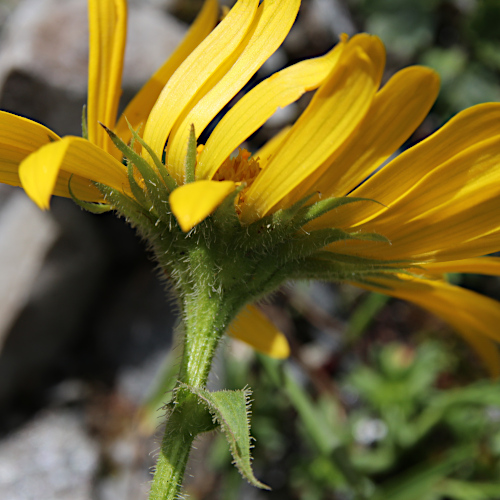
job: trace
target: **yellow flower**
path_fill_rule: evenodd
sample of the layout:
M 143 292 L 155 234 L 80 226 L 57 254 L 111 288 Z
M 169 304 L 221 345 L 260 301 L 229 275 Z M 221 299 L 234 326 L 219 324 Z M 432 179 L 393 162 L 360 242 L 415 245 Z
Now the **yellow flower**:
M 305 231 L 337 228 L 351 234 L 378 234 L 387 238 L 345 239 L 327 245 L 315 262 L 370 265 L 397 263 L 398 274 L 382 270 L 363 279 L 354 275 L 353 283 L 412 301 L 450 322 L 473 345 L 495 375 L 500 373 L 500 358 L 494 341 L 499 341 L 500 308 L 497 302 L 446 283 L 441 277 L 446 272 L 481 272 L 500 276 L 498 260 L 481 256 L 500 250 L 500 224 L 496 217 L 500 203 L 498 184 L 500 176 L 499 103 L 479 105 L 460 113 L 439 131 L 377 170 L 408 138 L 428 112 L 438 94 L 438 76 L 428 68 L 414 66 L 398 72 L 380 89 L 386 54 L 379 38 L 364 34 L 342 39 L 336 47 L 324 56 L 297 63 L 267 78 L 239 100 L 222 118 L 198 152 L 194 172 L 186 166 L 192 130 L 197 138 L 284 40 L 295 19 L 301 0 L 239 0 L 215 29 L 218 8 L 216 0 L 208 0 L 182 45 L 136 96 L 115 126 L 125 40 L 126 4 L 124 0 L 89 0 L 90 38 L 88 140 L 74 137 L 59 138 L 40 124 L 5 113 L 0 113 L 0 181 L 22 186 L 40 208 L 48 208 L 51 194 L 69 196 L 68 181 L 72 174 L 71 191 L 81 200 L 107 203 L 94 181 L 136 198 L 126 167 L 121 163 L 121 155 L 97 122 L 101 122 L 127 143 L 131 137 L 124 116 L 135 130 L 144 123 L 142 158 L 156 170 L 160 158 L 177 185 L 167 201 L 180 227 L 187 233 L 210 215 L 233 193 L 238 219 L 244 227 L 307 199 L 310 206 L 320 199 L 348 197 L 369 200 L 341 205 L 307 223 Z M 251 157 L 244 149 L 233 159 L 230 155 L 278 109 L 288 105 L 308 91 L 316 90 L 310 104 L 292 127 L 285 129 Z M 245 310 L 232 326 L 235 333 L 258 348 L 283 358 L 289 352 L 285 340 L 255 308 Z M 322 276 L 311 271 L 304 278 Z

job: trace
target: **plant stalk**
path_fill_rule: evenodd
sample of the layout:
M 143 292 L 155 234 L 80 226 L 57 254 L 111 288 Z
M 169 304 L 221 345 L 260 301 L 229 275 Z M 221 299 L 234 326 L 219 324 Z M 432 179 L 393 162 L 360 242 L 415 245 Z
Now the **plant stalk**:
M 203 280 L 195 280 L 195 289 L 184 297 L 183 345 L 184 346 L 177 387 L 174 391 L 174 398 L 167 411 L 167 423 L 159 454 L 149 500 L 175 500 L 179 498 L 187 462 L 194 438 L 200 433 L 213 429 L 214 425 L 205 408 L 190 393 L 178 386 L 184 384 L 198 388 L 205 388 L 215 352 L 221 338 L 236 312 L 235 308 L 230 305 L 231 301 L 218 293 L 213 293 L 212 288 Z

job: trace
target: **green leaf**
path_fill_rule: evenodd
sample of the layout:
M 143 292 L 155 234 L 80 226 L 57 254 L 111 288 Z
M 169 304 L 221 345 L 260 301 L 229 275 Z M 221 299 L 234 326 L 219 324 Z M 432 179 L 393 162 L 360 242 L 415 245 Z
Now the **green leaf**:
M 373 500 L 422 500 L 432 494 L 442 481 L 462 463 L 474 457 L 475 453 L 473 448 L 469 447 L 453 448 L 445 455 L 434 461 L 426 463 L 391 481 L 381 487 L 373 497 Z
M 299 385 L 289 369 L 285 368 L 283 371 L 283 386 L 286 393 L 297 412 L 306 430 L 308 435 L 320 453 L 327 455 L 343 445 L 343 436 L 327 422 L 323 414 L 304 389 Z
M 493 498 L 500 498 L 500 484 L 490 483 L 469 482 L 449 479 L 448 480 L 441 482 L 437 489 L 441 494 L 456 500 L 490 500 Z
M 181 388 L 185 389 L 197 397 L 201 403 L 205 404 L 214 419 L 219 425 L 227 440 L 235 464 L 241 474 L 250 484 L 263 489 L 269 490 L 270 488 L 256 479 L 251 468 L 251 456 L 250 452 L 251 444 L 250 428 L 249 427 L 250 399 L 251 392 L 249 388 L 235 391 L 225 391 L 211 392 L 204 389 L 197 388 L 181 384 Z
M 345 336 L 349 342 L 353 342 L 361 337 L 375 317 L 385 306 L 389 300 L 389 296 L 383 294 L 373 293 L 369 293 L 354 311 L 351 315 Z

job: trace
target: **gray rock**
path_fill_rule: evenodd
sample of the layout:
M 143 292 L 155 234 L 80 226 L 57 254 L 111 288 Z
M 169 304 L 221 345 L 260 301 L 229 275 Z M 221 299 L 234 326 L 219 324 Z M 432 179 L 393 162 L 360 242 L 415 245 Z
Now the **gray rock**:
M 4 185 L 0 185 L 0 264 L 1 268 L 0 291 L 0 350 L 3 345 L 6 337 L 15 320 L 26 305 L 30 294 L 43 265 L 49 251 L 59 236 L 59 229 L 51 216 L 40 210 L 19 190 L 12 189 Z
M 135 91 L 142 86 L 163 63 L 175 49 L 182 40 L 187 30 L 188 26 L 157 7 L 145 4 L 135 6 L 132 4 L 129 9 L 129 17 L 128 38 L 124 69 L 123 84 L 124 90 Z
M 2 420 L 9 417 L 5 409 L 13 397 L 34 393 L 46 383 L 45 379 L 55 364 L 60 364 L 68 345 L 81 334 L 80 325 L 99 286 L 107 260 L 102 243 L 97 237 L 90 219 L 69 200 L 53 199 L 51 212 L 43 213 L 19 190 L 14 192 L 0 209 L 0 231 L 5 230 L 1 235 L 0 251 L 4 247 L 5 260 L 0 258 L 0 288 L 4 291 L 9 310 L 2 310 L 3 333 L 4 341 L 0 356 L 0 413 Z
M 97 446 L 87 434 L 80 418 L 72 412 L 61 411 L 41 414 L 27 425 L 0 442 L 0 498 L 8 500 L 92 500 L 92 480 L 96 473 L 99 462 L 99 451 Z
M 44 383 L 52 366 L 65 359 L 68 347 L 82 332 L 89 306 L 102 287 L 106 265 L 113 257 L 95 232 L 94 221 L 67 200 L 53 199 L 51 212 L 43 213 L 18 190 L 3 186 L 0 196 L 0 408 L 5 407 L 16 394 L 35 393 Z M 23 0 L 10 18 L 3 34 L 3 41 L 0 45 L 0 108 L 28 116 L 44 123 L 58 132 L 79 134 L 81 110 L 86 98 L 88 45 L 86 0 Z M 128 48 L 125 64 L 123 85 L 127 96 L 138 89 L 164 61 L 183 36 L 187 27 L 154 6 L 152 2 L 130 4 L 129 12 Z M 120 303 L 113 310 L 122 318 Z M 128 388 L 137 377 L 131 376 L 126 384 Z M 142 329 L 137 338 L 146 338 Z M 122 255 L 127 253 L 126 247 L 120 247 Z M 130 329 L 138 323 L 132 319 Z
M 86 0 L 23 0 L 5 24 L 0 51 L 0 108 L 32 118 L 45 124 L 60 134 L 80 134 L 81 109 L 86 100 L 88 49 L 87 4 Z M 129 12 L 128 44 L 125 63 L 123 85 L 125 99 L 129 98 L 140 88 L 176 47 L 186 31 L 186 26 L 156 7 L 146 3 L 141 5 L 130 5 Z

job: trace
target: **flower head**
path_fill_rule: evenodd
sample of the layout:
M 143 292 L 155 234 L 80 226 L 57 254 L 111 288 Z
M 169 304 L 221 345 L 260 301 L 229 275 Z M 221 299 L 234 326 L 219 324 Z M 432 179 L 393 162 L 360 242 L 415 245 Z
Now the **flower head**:
M 449 321 L 478 351 L 494 374 L 500 373 L 500 358 L 494 341 L 499 341 L 500 308 L 496 302 L 446 283 L 441 276 L 449 271 L 478 272 L 500 275 L 497 259 L 483 256 L 500 250 L 499 208 L 500 146 L 499 133 L 500 103 L 478 105 L 457 115 L 439 131 L 378 169 L 408 138 L 429 111 L 438 93 L 438 76 L 431 70 L 417 65 L 398 72 L 380 89 L 386 55 L 380 39 L 367 34 L 345 37 L 325 56 L 299 62 L 272 75 L 247 93 L 222 117 L 203 145 L 196 144 L 201 134 L 285 39 L 300 7 L 300 0 L 239 0 L 216 27 L 217 0 L 208 0 L 182 45 L 136 96 L 115 125 L 125 41 L 126 7 L 125 0 L 89 0 L 91 53 L 89 67 L 88 138 L 59 137 L 41 125 L 7 113 L 0 113 L 1 181 L 21 185 L 41 208 L 47 208 L 51 194 L 71 196 L 80 203 L 99 203 L 99 210 L 111 208 L 126 216 L 151 243 L 160 262 L 186 297 L 196 292 L 192 282 L 208 281 L 213 292 L 226 296 L 233 316 L 247 303 L 276 288 L 287 279 L 328 279 L 348 282 L 413 301 Z M 244 149 L 235 152 L 274 112 L 314 90 L 314 96 L 300 118 L 252 155 Z M 262 349 L 283 357 L 288 350 L 282 338 L 254 308 L 249 319 L 232 324 L 242 337 Z M 200 274 L 199 252 L 206 256 L 206 274 Z M 142 137 L 135 131 L 144 124 Z

